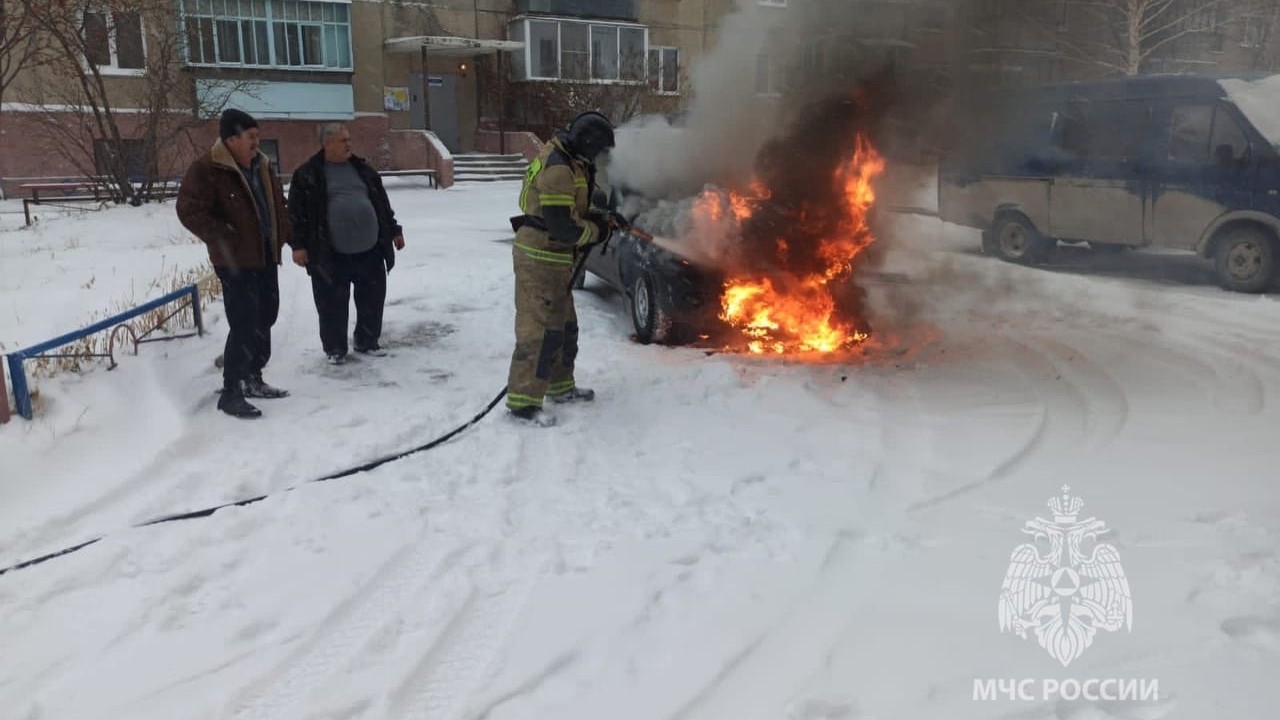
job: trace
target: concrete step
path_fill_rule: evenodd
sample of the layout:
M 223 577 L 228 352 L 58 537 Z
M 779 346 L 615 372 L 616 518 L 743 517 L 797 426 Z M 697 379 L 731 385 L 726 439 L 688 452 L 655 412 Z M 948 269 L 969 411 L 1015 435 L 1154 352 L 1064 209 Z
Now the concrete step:
M 464 154 L 452 156 L 455 164 L 479 164 L 502 163 L 528 163 L 522 155 L 516 154 L 501 155 L 497 154 Z
M 462 168 L 454 167 L 454 175 L 462 174 L 481 175 L 519 175 L 523 177 L 525 173 L 525 168 L 488 168 L 484 169 Z
M 524 177 L 523 173 L 517 174 L 513 173 L 505 174 L 485 174 L 455 173 L 454 179 L 454 183 L 467 182 L 517 181 L 522 181 Z
M 474 182 L 519 181 L 523 180 L 529 163 L 521 154 L 467 153 L 453 156 L 454 164 L 454 182 Z
M 527 163 L 471 163 L 463 164 L 455 162 L 454 166 L 455 170 L 478 171 L 522 172 L 528 167 Z

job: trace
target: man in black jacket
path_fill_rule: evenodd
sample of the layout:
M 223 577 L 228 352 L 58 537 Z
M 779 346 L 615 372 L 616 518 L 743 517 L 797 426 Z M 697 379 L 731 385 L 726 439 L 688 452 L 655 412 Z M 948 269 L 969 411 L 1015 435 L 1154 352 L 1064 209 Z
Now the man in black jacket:
M 299 167 L 292 176 L 288 205 L 293 231 L 292 248 L 295 263 L 306 268 L 311 278 L 323 349 L 332 364 L 343 364 L 348 353 L 347 334 L 349 306 L 353 287 L 357 319 L 353 339 L 356 352 L 377 356 L 386 355 L 379 345 L 386 292 L 386 276 L 395 264 L 395 252 L 404 248 L 403 230 L 397 222 L 378 172 L 352 152 L 350 131 L 341 123 L 330 123 L 319 128 L 322 150 Z

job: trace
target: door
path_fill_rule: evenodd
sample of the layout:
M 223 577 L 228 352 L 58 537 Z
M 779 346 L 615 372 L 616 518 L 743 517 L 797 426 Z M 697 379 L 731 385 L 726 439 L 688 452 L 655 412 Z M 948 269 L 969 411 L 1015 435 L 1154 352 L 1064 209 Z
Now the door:
M 1128 245 L 1142 245 L 1147 239 L 1145 196 L 1151 175 L 1148 151 L 1152 114 L 1147 102 L 1134 100 L 1078 101 L 1070 103 L 1054 131 L 1060 158 L 1050 190 L 1049 233 L 1054 238 Z
M 1252 203 L 1253 168 L 1249 155 L 1249 142 L 1238 120 L 1227 107 L 1207 101 L 1189 102 L 1170 106 L 1162 138 L 1163 152 L 1160 184 L 1155 187 L 1150 199 L 1154 245 L 1182 249 L 1194 249 L 1205 231 L 1214 220 L 1230 209 L 1247 209 Z
M 459 112 L 457 94 L 457 77 L 450 75 L 429 75 L 430 83 L 429 93 L 424 99 L 423 92 L 423 72 L 410 73 L 410 129 L 422 130 L 431 129 L 450 151 L 457 153 L 460 149 Z M 429 114 L 430 123 L 426 122 Z
M 450 151 L 456 153 L 460 151 L 459 108 L 458 97 L 457 76 L 453 75 L 433 76 L 430 79 L 428 102 L 430 121 L 429 127 Z
M 409 86 L 410 114 L 410 129 L 417 130 L 423 130 L 427 129 L 426 120 L 426 105 L 423 94 L 423 73 L 419 72 L 410 73 Z

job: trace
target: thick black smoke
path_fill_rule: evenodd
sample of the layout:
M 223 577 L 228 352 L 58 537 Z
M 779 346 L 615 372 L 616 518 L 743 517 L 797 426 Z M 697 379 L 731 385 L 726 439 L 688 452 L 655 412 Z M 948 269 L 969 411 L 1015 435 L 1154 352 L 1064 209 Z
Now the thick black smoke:
M 756 176 L 765 187 L 768 199 L 758 204 L 751 218 L 743 226 L 742 255 L 751 269 L 762 272 L 784 270 L 802 277 L 825 271 L 831 262 L 817 253 L 824 241 L 850 234 L 850 211 L 844 185 L 844 171 L 857 153 L 859 139 L 875 144 L 892 92 L 887 80 L 864 81 L 852 91 L 808 104 L 797 112 L 793 121 L 777 136 L 760 148 L 755 167 Z M 784 240 L 789 251 L 779 254 L 777 241 Z M 846 238 L 863 245 L 869 238 Z

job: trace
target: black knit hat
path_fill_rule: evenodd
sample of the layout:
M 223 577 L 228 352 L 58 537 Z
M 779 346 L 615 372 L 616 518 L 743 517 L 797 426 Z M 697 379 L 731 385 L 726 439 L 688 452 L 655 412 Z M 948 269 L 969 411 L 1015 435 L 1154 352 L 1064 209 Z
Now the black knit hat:
M 220 116 L 220 138 L 224 140 L 239 135 L 248 129 L 258 127 L 257 121 L 246 112 L 236 109 L 227 109 Z

